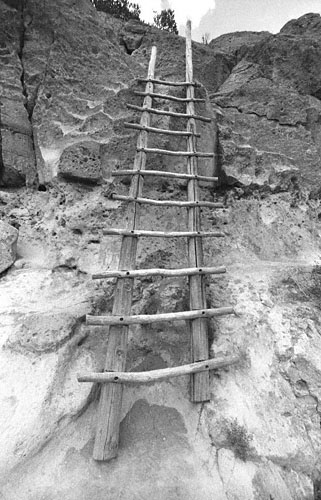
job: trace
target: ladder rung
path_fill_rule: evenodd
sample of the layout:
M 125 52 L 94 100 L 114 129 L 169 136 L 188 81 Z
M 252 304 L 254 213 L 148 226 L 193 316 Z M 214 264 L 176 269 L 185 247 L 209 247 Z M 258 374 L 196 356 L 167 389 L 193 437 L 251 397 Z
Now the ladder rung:
M 185 237 L 189 238 L 196 237 L 223 237 L 226 235 L 223 233 L 218 231 L 216 232 L 189 231 L 183 232 L 167 232 L 155 231 L 137 230 L 115 229 L 107 229 L 103 230 L 103 235 L 116 235 L 138 237 L 159 237 L 168 238 Z
M 151 153 L 164 154 L 173 156 L 198 157 L 209 158 L 213 158 L 214 154 L 214 153 L 197 152 L 183 151 L 178 151 L 166 150 L 154 148 L 146 148 L 140 147 L 142 148 L 137 148 L 137 151 L 139 151 L 147 153 Z
M 214 370 L 237 364 L 240 360 L 240 356 L 227 356 L 223 358 L 216 358 L 171 368 L 166 368 L 142 372 L 116 372 L 90 373 L 78 374 L 77 378 L 79 382 L 117 383 L 138 384 L 157 382 L 171 378 L 210 370 Z
M 167 81 L 156 79 L 147 79 L 139 78 L 137 80 L 140 82 L 150 83 L 149 82 L 162 85 L 173 86 L 189 86 L 200 87 L 201 85 L 195 82 L 181 82 Z
M 209 123 L 211 123 L 211 118 L 206 117 L 193 114 L 189 114 L 160 110 L 154 108 L 144 107 L 140 107 L 135 105 L 129 104 L 127 104 L 127 108 L 142 112 L 149 112 L 155 114 L 166 116 L 170 116 L 180 118 L 185 118 L 190 119 L 192 118 L 201 121 Z
M 204 182 L 210 182 L 210 183 L 218 181 L 218 177 L 213 177 L 198 175 L 187 174 L 162 171 L 152 170 L 120 170 L 116 171 L 112 171 L 111 174 L 113 176 L 124 176 L 133 175 L 152 176 L 156 176 L 168 178 L 172 178 L 192 180 L 196 180 Z
M 171 269 L 165 269 L 159 268 L 153 269 L 129 270 L 122 270 L 108 271 L 101 273 L 93 274 L 91 278 L 95 279 L 122 278 L 140 278 L 156 276 L 167 277 L 187 276 L 198 275 L 203 275 L 212 274 L 217 275 L 226 273 L 226 267 L 222 266 L 220 267 L 213 267 L 193 268 Z
M 184 208 L 195 207 L 206 207 L 215 209 L 219 209 L 224 208 L 224 203 L 219 203 L 203 201 L 196 201 L 192 202 L 186 201 L 158 200 L 150 199 L 146 198 L 126 196 L 122 195 L 112 194 L 111 197 L 112 199 L 122 201 L 133 202 L 141 204 L 146 204 L 158 206 L 171 206 Z
M 117 316 L 113 315 L 109 316 L 98 316 L 86 315 L 86 321 L 87 325 L 97 326 L 112 325 L 148 324 L 160 322 L 169 322 L 183 320 L 191 320 L 201 318 L 208 318 L 231 314 L 235 313 L 233 307 L 223 307 L 221 308 L 209 309 L 178 312 L 158 314 L 148 315 Z
M 134 94 L 140 96 L 146 97 L 147 96 L 157 98 L 165 99 L 177 102 L 185 102 L 183 103 L 190 102 L 198 102 L 202 103 L 206 102 L 205 99 L 195 98 L 182 98 L 165 94 L 150 92 L 144 92 L 134 91 Z
M 201 137 L 201 135 L 197 133 L 195 133 L 188 131 L 179 131 L 163 129 L 155 128 L 156 127 L 143 126 L 139 124 L 125 122 L 124 124 L 125 128 L 130 128 L 134 129 L 148 131 L 146 132 L 156 133 L 175 136 L 185 136 L 187 137 L 192 136 L 197 137 Z

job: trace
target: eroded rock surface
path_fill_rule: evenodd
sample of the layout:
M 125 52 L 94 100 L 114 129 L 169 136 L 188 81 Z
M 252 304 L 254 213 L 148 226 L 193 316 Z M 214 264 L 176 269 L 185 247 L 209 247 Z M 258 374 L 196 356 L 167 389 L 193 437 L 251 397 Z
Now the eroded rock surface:
M 91 273 L 117 268 L 121 241 L 118 237 L 102 238 L 104 227 L 124 228 L 130 207 L 110 198 L 111 191 L 127 195 L 130 178 L 112 178 L 112 170 L 132 168 L 137 132 L 124 128 L 124 121 L 139 121 L 139 115 L 127 109 L 126 103 L 142 103 L 132 91 L 144 89 L 135 79 L 145 77 L 152 43 L 158 47 L 156 78 L 181 80 L 185 73 L 185 40 L 135 22 L 127 24 L 95 10 L 89 0 L 52 2 L 0 0 L 1 42 L 1 172 L 0 212 L 3 223 L 19 229 L 18 258 L 0 280 L 1 349 L 0 354 L 0 495 L 5 500 L 55 500 L 124 499 L 313 500 L 321 479 L 320 384 L 320 243 L 321 225 L 320 132 L 321 16 L 310 14 L 287 24 L 279 34 L 244 33 L 224 35 L 207 46 L 193 45 L 195 78 L 202 84 L 196 95 L 207 99 L 196 111 L 218 119 L 218 135 L 215 126 L 199 124 L 199 151 L 216 150 L 221 181 L 215 195 L 211 187 L 202 186 L 201 198 L 227 202 L 223 211 L 202 210 L 203 229 L 226 231 L 226 239 L 204 241 L 205 265 L 227 265 L 228 274 L 207 279 L 208 307 L 234 305 L 237 315 L 210 320 L 211 355 L 240 354 L 242 363 L 211 375 L 211 401 L 203 405 L 190 404 L 188 376 L 145 387 L 124 387 L 119 459 L 106 464 L 92 461 L 98 394 L 97 388 L 77 382 L 77 372 L 102 369 L 105 355 L 106 329 L 85 327 L 84 314 L 110 314 L 113 301 L 113 282 L 92 280 Z M 183 323 L 136 326 L 130 330 L 127 369 L 134 371 L 157 369 L 182 364 L 190 361 L 189 325 Z M 151 314 L 188 309 L 188 288 L 185 279 L 136 279 L 133 314 Z M 138 246 L 138 268 L 188 266 L 184 241 L 150 239 Z M 142 207 L 141 226 L 147 229 L 184 230 L 187 214 L 178 208 Z M 186 182 L 147 177 L 143 194 L 154 199 L 186 199 Z M 148 157 L 147 168 L 185 172 L 183 159 Z M 148 142 L 151 147 L 185 150 L 185 140 L 152 136 Z M 183 120 L 154 116 L 153 126 L 178 130 L 186 127 Z M 156 106 L 181 112 L 181 105 L 158 100 Z M 214 165 L 201 160 L 200 173 L 214 175 Z M 178 97 L 184 95 L 181 89 L 171 89 Z M 39 188 L 31 191 L 25 184 Z
M 321 41 L 320 32 L 316 30 L 316 26 L 321 26 L 320 15 L 309 14 L 295 22 L 290 22 L 276 35 L 265 36 L 254 45 L 251 38 L 246 51 L 243 44 L 240 57 L 231 74 L 213 97 L 213 101 L 224 113 L 220 129 L 221 138 L 220 142 L 222 159 L 227 175 L 233 180 L 247 186 L 251 184 L 261 187 L 283 189 L 284 177 L 289 178 L 286 182 L 289 188 L 289 179 L 293 181 L 302 175 L 302 184 L 308 183 L 309 187 L 314 183 L 319 182 L 317 165 L 320 161 L 320 102 L 319 98 Z M 233 52 L 239 56 L 237 45 Z
M 17 254 L 17 250 L 18 230 L 14 227 L 10 225 L 0 221 L 0 273 L 1 273 L 8 269 L 15 262 Z
M 22 2 L 1 3 L 0 63 L 0 70 L 1 74 L 0 81 L 0 128 L 1 140 L 0 185 L 7 186 L 20 186 L 26 183 L 33 185 L 36 175 L 32 125 L 25 104 L 26 104 L 24 82 L 24 69 L 22 61 L 24 29 L 24 22 L 22 14 Z

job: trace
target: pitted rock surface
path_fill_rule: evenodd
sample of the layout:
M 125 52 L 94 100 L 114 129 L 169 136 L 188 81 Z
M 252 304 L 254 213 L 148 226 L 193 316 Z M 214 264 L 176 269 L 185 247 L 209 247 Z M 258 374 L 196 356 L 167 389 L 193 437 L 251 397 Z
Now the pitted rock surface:
M 92 183 L 98 183 L 102 178 L 102 171 L 99 145 L 95 143 L 83 142 L 65 149 L 60 159 L 60 162 L 58 168 L 58 174 L 67 179 L 77 181 Z
M 23 83 L 24 70 L 22 60 L 22 47 L 20 42 L 23 37 L 24 28 L 22 14 L 22 2 L 1 3 L 0 61 L 0 69 L 1 73 L 0 84 L 0 107 L 1 161 L 3 165 L 0 169 L 0 185 L 10 187 L 22 186 L 26 183 L 30 185 L 34 184 L 36 177 L 35 156 L 34 152 L 32 127 L 25 104 L 25 91 Z
M 245 43 L 239 53 L 237 46 L 234 50 L 238 55 L 238 61 L 230 75 L 216 94 L 212 95 L 215 108 L 221 111 L 220 120 L 220 141 L 222 160 L 230 182 L 246 186 L 251 185 L 266 189 L 284 190 L 284 175 L 293 180 L 304 174 L 301 180 L 302 185 L 319 183 L 319 175 L 316 166 L 320 161 L 320 133 L 319 126 L 321 106 L 319 98 L 321 65 L 320 67 L 321 44 L 320 32 L 315 28 L 321 26 L 321 16 L 316 14 L 308 14 L 298 20 L 289 22 L 277 35 L 265 35 L 258 39 L 257 43 L 253 43 L 253 35 L 248 38 L 248 47 Z M 222 35 L 222 44 L 228 35 Z M 216 41 L 212 43 L 216 51 Z M 271 153 L 275 158 L 268 157 Z
M 18 230 L 14 227 L 0 221 L 0 273 L 1 273 L 8 269 L 15 262 L 17 254 L 17 250 Z
M 147 27 L 142 23 L 133 19 L 127 22 L 124 27 L 124 31 L 120 31 L 120 41 L 124 46 L 127 53 L 131 55 L 133 52 L 139 48 L 142 42 L 143 38 L 147 31 Z
M 204 240 L 204 266 L 226 265 L 228 273 L 207 278 L 208 307 L 234 306 L 236 315 L 209 320 L 211 356 L 241 355 L 241 364 L 211 374 L 211 401 L 202 405 L 190 404 L 188 376 L 144 387 L 125 386 L 121 416 L 121 445 L 118 459 L 105 464 L 92 461 L 98 393 L 94 385 L 77 383 L 77 372 L 100 371 L 104 364 L 107 332 L 104 328 L 84 326 L 85 314 L 111 314 L 114 288 L 113 281 L 91 279 L 91 274 L 118 267 L 121 238 L 102 236 L 105 227 L 124 228 L 132 206 L 111 199 L 110 193 L 128 194 L 129 177 L 113 178 L 112 170 L 132 168 L 136 147 L 137 133 L 124 127 L 124 122 L 139 122 L 140 114 L 126 108 L 126 103 L 142 105 L 134 91 L 145 89 L 136 79 L 146 77 L 151 45 L 157 44 L 156 79 L 183 80 L 185 73 L 185 39 L 138 23 L 126 23 L 96 11 L 89 0 L 58 0 L 54 2 L 0 0 L 1 172 L 0 211 L 2 223 L 13 228 L 13 246 L 19 228 L 16 260 L 6 238 L 7 264 L 12 268 L 0 276 L 0 496 L 7 500 L 46 500 L 133 499 L 313 500 L 321 480 L 320 386 L 320 315 L 321 195 L 320 162 L 321 140 L 320 117 L 320 16 L 311 13 L 287 24 L 279 34 L 243 33 L 223 35 L 206 46 L 193 43 L 194 77 L 201 85 L 195 92 L 207 102 L 197 106 L 197 112 L 217 119 L 217 125 L 198 124 L 200 151 L 216 151 L 216 165 L 200 160 L 200 174 L 222 173 L 219 188 L 201 185 L 201 199 L 226 203 L 222 211 L 202 210 L 202 229 L 224 231 L 226 238 Z M 151 370 L 190 363 L 190 328 L 187 322 L 136 326 L 130 329 L 127 360 L 127 371 Z M 134 315 L 188 310 L 188 282 L 184 279 L 136 279 L 132 311 Z M 137 268 L 187 268 L 186 241 L 147 239 L 138 243 Z M 141 206 L 141 228 L 168 231 L 186 229 L 186 210 Z M 147 177 L 142 195 L 152 198 L 186 200 L 186 182 Z M 146 168 L 185 173 L 186 163 L 182 158 L 148 156 Z M 185 139 L 150 136 L 149 146 L 184 151 Z M 153 117 L 153 126 L 178 130 L 186 128 L 185 120 L 168 117 Z M 183 105 L 160 100 L 154 103 L 157 108 L 184 111 Z M 175 96 L 184 97 L 183 89 L 171 89 Z M 170 90 L 155 86 L 157 93 Z

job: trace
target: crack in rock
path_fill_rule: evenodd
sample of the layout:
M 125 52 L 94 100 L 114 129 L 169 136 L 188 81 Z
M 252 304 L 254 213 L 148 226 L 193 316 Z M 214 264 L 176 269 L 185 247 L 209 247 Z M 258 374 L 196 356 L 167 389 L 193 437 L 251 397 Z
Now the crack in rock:
M 4 185 L 3 184 L 4 166 L 3 158 L 2 145 L 2 137 L 1 130 L 2 126 L 1 111 L 1 104 L 0 106 L 0 186 Z
M 264 114 L 260 114 L 254 111 L 245 111 L 240 108 L 236 106 L 226 105 L 215 103 L 215 105 L 223 109 L 234 109 L 240 113 L 240 114 L 257 116 L 259 118 L 264 118 L 268 121 L 276 123 L 280 126 L 283 127 L 296 128 L 301 125 L 305 127 L 306 123 L 299 121 L 295 124 L 286 123 L 282 123 L 277 119 L 273 118 L 269 118 Z
M 20 5 L 21 7 L 20 34 L 19 46 L 18 55 L 20 61 L 21 67 L 21 74 L 20 78 L 22 90 L 22 93 L 25 99 L 24 107 L 26 108 L 28 119 L 30 123 L 30 132 L 31 144 L 34 158 L 35 166 L 35 172 L 32 173 L 27 171 L 26 174 L 26 181 L 27 185 L 37 187 L 38 183 L 37 166 L 37 161 L 35 147 L 34 133 L 32 121 L 32 114 L 28 107 L 28 93 L 26 84 L 25 79 L 24 52 L 25 41 L 26 33 L 26 29 L 25 16 L 27 5 L 27 0 L 22 0 Z

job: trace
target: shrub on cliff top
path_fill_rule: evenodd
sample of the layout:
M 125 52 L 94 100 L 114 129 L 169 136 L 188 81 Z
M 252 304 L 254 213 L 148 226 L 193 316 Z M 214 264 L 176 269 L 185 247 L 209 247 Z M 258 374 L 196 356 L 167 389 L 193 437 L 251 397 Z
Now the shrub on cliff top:
M 108 13 L 125 21 L 127 21 L 131 19 L 135 19 L 139 20 L 141 12 L 139 5 L 135 3 L 130 2 L 127 0 L 90 0 L 98 11 L 102 11 Z
M 163 9 L 160 14 L 155 13 L 154 18 L 154 24 L 157 28 L 174 33 L 178 35 L 178 31 L 177 26 L 175 19 L 175 14 L 174 10 L 170 9 Z

